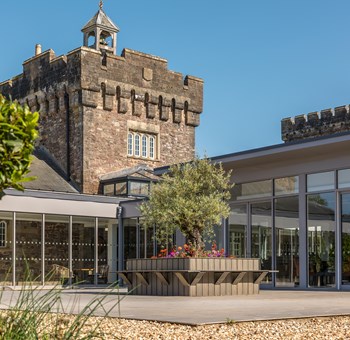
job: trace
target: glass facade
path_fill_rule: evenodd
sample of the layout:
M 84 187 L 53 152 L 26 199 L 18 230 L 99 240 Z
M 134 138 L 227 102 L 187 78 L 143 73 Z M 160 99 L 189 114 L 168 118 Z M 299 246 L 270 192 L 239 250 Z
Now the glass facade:
M 117 240 L 118 227 L 116 219 L 43 214 L 0 212 L 0 230 L 2 237 L 2 246 L 0 246 L 0 280 L 2 284 L 11 285 L 22 285 L 28 282 L 35 284 L 68 284 L 72 283 L 81 284 L 104 284 L 116 281 L 117 253 L 118 249 Z M 110 273 L 111 269 L 115 271 Z
M 227 221 L 227 246 L 229 254 L 236 257 L 256 257 L 261 259 L 261 268 L 275 271 L 263 283 L 278 287 L 329 288 L 338 289 L 350 286 L 350 210 L 350 168 L 337 170 L 238 184 L 232 188 L 231 213 Z

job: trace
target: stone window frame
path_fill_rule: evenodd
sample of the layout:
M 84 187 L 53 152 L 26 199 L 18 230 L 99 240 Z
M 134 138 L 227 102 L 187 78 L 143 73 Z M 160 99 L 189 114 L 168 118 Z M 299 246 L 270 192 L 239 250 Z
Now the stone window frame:
M 5 220 L 1 220 L 0 223 L 0 248 L 4 248 L 6 247 L 7 239 L 7 222 Z
M 127 153 L 128 157 L 132 157 L 141 159 L 156 160 L 157 156 L 157 139 L 158 135 L 156 134 L 146 132 L 134 131 L 129 131 L 127 141 Z M 132 155 L 130 152 L 132 149 Z M 146 144 L 143 142 L 146 141 Z

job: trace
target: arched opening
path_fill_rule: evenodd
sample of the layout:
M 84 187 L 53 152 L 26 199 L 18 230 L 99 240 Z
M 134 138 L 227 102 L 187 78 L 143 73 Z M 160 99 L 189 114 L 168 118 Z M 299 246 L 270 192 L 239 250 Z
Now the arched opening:
M 96 46 L 96 41 L 95 32 L 91 32 L 90 34 L 89 32 L 88 39 L 88 47 L 93 48 Z

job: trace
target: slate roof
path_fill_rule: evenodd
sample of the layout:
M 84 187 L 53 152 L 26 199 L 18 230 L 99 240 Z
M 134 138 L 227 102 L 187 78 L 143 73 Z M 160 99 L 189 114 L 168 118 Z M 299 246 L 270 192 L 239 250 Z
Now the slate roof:
M 95 15 L 82 29 L 83 32 L 88 30 L 92 27 L 97 26 L 108 31 L 111 31 L 116 33 L 119 32 L 119 29 L 113 22 L 105 13 L 101 8 Z
M 38 178 L 32 181 L 23 183 L 25 189 L 35 190 L 50 191 L 62 192 L 73 193 L 78 193 L 78 191 L 61 175 L 57 172 L 43 159 L 38 158 L 37 156 L 33 156 L 33 160 L 30 168 L 30 172 L 28 176 L 35 176 Z

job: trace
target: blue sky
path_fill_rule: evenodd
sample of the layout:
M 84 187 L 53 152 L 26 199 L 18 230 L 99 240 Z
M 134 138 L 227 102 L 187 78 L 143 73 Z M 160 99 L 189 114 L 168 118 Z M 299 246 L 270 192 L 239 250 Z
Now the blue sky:
M 205 80 L 204 109 L 196 137 L 197 153 L 213 156 L 281 143 L 280 134 L 280 122 L 282 118 L 342 105 L 350 104 L 350 1 L 344 0 L 264 0 L 147 0 L 122 1 L 118 0 L 105 0 L 104 10 L 121 30 L 118 36 L 118 55 L 124 47 L 167 58 L 171 70 L 200 77 Z M 59 0 L 55 1 L 39 0 L 14 0 L 0 2 L 0 22 L 2 41 L 0 49 L 0 82 L 22 72 L 22 62 L 33 55 L 35 43 L 41 43 L 44 50 L 51 48 L 60 56 L 82 45 L 81 27 L 97 12 L 99 0 Z

